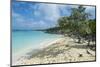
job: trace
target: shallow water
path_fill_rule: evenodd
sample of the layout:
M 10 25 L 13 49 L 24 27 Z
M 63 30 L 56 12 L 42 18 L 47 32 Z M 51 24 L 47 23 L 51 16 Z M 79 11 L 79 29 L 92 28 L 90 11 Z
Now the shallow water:
M 12 53 L 13 55 L 22 51 L 27 48 L 31 46 L 32 49 L 38 48 L 40 45 L 46 42 L 52 42 L 52 41 L 61 37 L 60 35 L 52 34 L 45 33 L 41 31 L 13 31 L 12 34 Z

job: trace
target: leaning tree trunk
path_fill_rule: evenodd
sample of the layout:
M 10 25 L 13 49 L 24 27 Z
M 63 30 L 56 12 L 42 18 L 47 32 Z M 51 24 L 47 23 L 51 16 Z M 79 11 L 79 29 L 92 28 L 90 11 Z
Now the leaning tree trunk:
M 96 44 L 96 39 L 95 41 L 95 46 Z
M 92 45 L 96 45 L 96 39 L 95 35 L 93 35 L 90 37 L 92 42 L 93 42 Z
M 87 46 L 90 46 L 90 40 L 89 38 Z
M 90 46 L 91 36 L 92 35 L 88 35 L 88 42 L 87 46 Z
M 81 39 L 79 35 L 78 36 L 78 43 L 81 43 Z

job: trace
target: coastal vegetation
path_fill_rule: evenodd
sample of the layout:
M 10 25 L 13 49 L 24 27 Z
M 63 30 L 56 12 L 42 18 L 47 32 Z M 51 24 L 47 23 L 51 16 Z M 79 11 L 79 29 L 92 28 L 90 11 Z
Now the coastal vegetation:
M 77 43 L 81 43 L 82 39 L 87 40 L 88 41 L 87 46 L 90 46 L 90 42 L 95 42 L 93 45 L 95 45 L 96 42 L 96 19 L 90 19 L 91 14 L 85 12 L 86 8 L 82 6 L 78 6 L 78 8 L 71 8 L 71 12 L 70 16 L 64 16 L 59 18 L 57 22 L 58 22 L 57 26 L 52 28 L 46 29 L 47 34 L 48 33 L 59 34 L 64 34 L 62 35 L 66 36 L 66 34 L 70 36 L 70 37 L 73 36 L 77 38 L 78 39 Z
M 71 8 L 71 12 L 69 16 L 63 16 L 59 17 L 57 21 L 57 25 L 54 27 L 49 28 L 45 29 L 39 29 L 31 30 L 30 31 L 34 32 L 30 34 L 30 32 L 28 35 L 24 35 L 24 37 L 30 35 L 32 35 L 28 37 L 31 37 L 26 39 L 31 39 L 29 40 L 40 42 L 36 44 L 35 45 L 40 45 L 39 48 L 34 49 L 34 47 L 35 46 L 30 46 L 33 48 L 27 47 L 29 48 L 25 50 L 22 52 L 26 52 L 27 53 L 22 53 L 21 57 L 20 55 L 16 60 L 13 60 L 13 65 L 22 65 L 39 64 L 59 63 L 72 62 L 76 62 L 91 61 L 95 61 L 96 59 L 96 52 L 95 54 L 96 50 L 96 19 L 94 18 L 90 18 L 91 16 L 91 14 L 86 12 L 86 8 L 82 6 L 78 6 L 77 8 Z M 50 38 L 49 36 L 51 35 L 53 34 L 62 35 L 58 37 L 57 38 L 58 39 L 55 39 L 48 41 L 47 40 L 51 39 Z M 21 30 L 21 31 L 25 31 L 24 34 L 27 31 L 27 32 L 30 30 Z M 44 38 L 45 38 L 43 42 L 39 41 L 39 40 L 43 40 L 41 39 Z M 40 32 L 42 32 L 42 34 L 37 34 Z M 52 36 L 52 38 L 56 38 L 57 37 Z M 15 31 L 19 31 L 20 30 L 13 30 Z M 43 36 L 45 33 L 46 35 L 47 36 Z M 25 43 L 25 39 L 23 39 L 23 37 L 22 38 L 24 41 Z M 46 41 L 46 39 L 45 37 L 48 37 Z M 33 45 L 35 44 L 32 42 Z M 49 33 L 50 35 L 47 34 Z M 33 37 L 34 34 L 35 36 Z M 35 30 L 35 34 L 34 33 Z M 42 36 L 42 38 L 40 37 Z

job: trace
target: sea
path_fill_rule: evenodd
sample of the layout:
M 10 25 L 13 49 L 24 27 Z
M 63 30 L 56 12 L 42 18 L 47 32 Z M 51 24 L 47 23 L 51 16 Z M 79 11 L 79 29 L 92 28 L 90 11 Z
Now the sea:
M 39 46 L 44 44 L 45 46 L 46 44 L 51 42 L 61 37 L 61 35 L 56 34 L 52 34 L 46 33 L 42 31 L 12 31 L 12 55 L 15 55 L 22 52 L 25 52 L 25 49 L 29 49 L 27 48 L 31 49 L 35 49 L 41 47 Z

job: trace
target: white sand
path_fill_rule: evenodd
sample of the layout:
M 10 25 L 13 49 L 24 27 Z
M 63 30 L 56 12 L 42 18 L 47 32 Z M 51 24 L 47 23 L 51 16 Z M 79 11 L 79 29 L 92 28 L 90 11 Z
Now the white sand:
M 30 58 L 30 59 L 23 57 L 22 57 L 18 60 L 17 61 L 17 62 L 12 65 L 23 65 L 34 64 L 38 64 L 53 63 L 67 62 L 71 62 L 84 61 L 93 61 L 97 60 L 95 58 L 95 51 L 93 51 L 86 47 L 87 43 L 86 42 L 81 44 L 76 43 L 73 41 L 75 40 L 69 37 L 62 37 L 64 38 L 60 38 L 55 40 L 51 42 L 47 42 L 41 43 L 41 47 L 40 48 L 44 50 L 40 50 L 40 53 L 37 53 L 37 55 Z
M 59 41 L 63 39 L 61 38 L 57 38 L 59 39 L 55 39 L 53 42 L 52 40 L 50 41 L 40 43 L 40 45 L 36 47 L 30 46 L 27 47 L 22 49 L 23 50 L 15 54 L 13 54 L 12 59 L 12 65 L 20 65 L 18 64 L 23 63 L 23 60 L 25 60 L 27 56 L 26 53 L 27 53 L 34 50 L 41 50 L 53 44 L 54 43 L 58 42 Z

